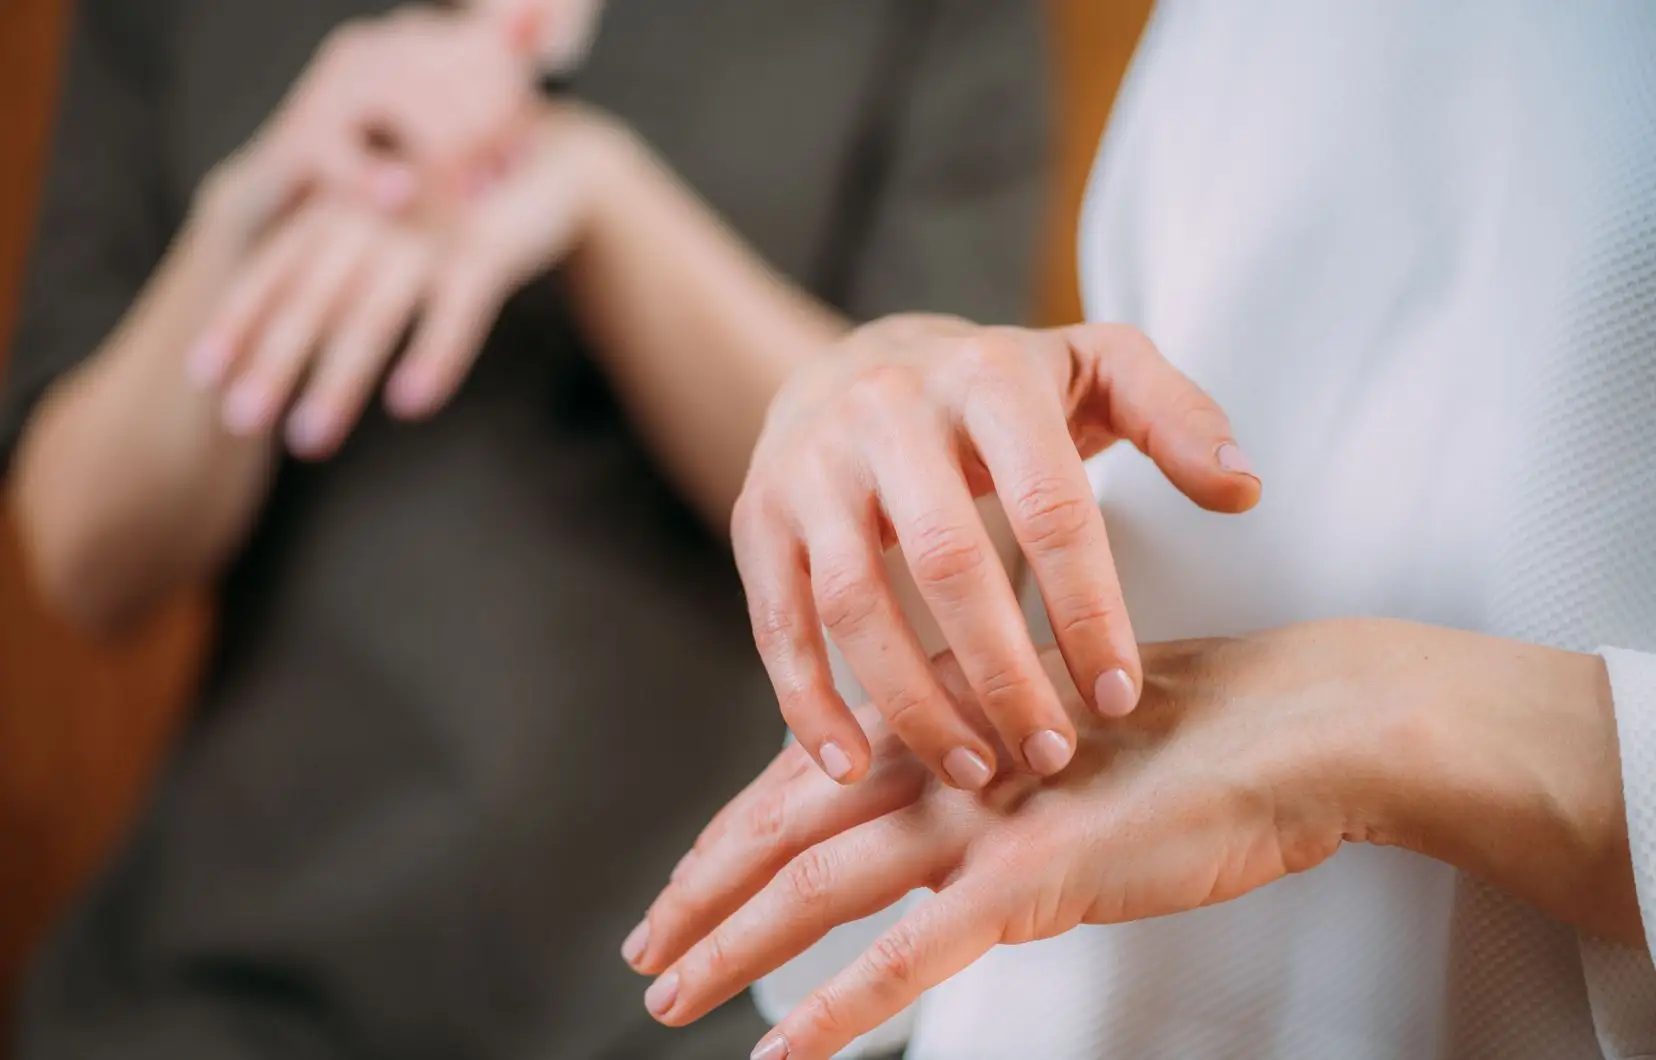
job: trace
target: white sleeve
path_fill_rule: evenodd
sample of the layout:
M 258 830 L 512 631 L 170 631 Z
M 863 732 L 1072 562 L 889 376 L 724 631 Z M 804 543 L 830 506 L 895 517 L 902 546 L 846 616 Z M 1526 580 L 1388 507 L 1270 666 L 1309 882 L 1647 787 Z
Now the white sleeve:
M 1595 1026 L 1607 1058 L 1656 1056 L 1656 968 L 1651 959 L 1656 950 L 1656 654 L 1612 649 L 1599 650 L 1609 672 L 1619 740 L 1622 778 L 1635 883 L 1647 944 L 1643 950 L 1584 938 L 1581 945 L 1583 965 Z

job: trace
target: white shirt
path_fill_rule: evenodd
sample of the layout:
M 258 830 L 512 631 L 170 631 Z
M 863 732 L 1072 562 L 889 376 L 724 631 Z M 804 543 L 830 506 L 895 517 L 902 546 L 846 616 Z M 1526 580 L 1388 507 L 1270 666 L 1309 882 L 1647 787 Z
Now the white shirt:
M 1656 529 L 1656 3 L 1558 0 L 1179 0 L 1162 4 L 1147 32 L 1102 150 L 1083 220 L 1082 272 L 1090 318 L 1134 323 L 1225 407 L 1266 485 L 1262 505 L 1242 518 L 1198 512 L 1138 453 L 1112 449 L 1093 468 L 1138 636 L 1147 641 L 1231 633 L 1326 616 L 1383 614 L 1584 650 L 1609 650 L 1634 854 L 1647 935 L 1656 927 Z M 909 1055 L 917 1060 L 1152 1058 L 1594 1058 L 1656 1055 L 1656 972 L 1647 953 L 1594 942 L 1443 865 L 1397 849 L 1347 847 L 1324 865 L 1224 905 L 1144 923 L 1078 929 L 1052 941 L 998 950 L 929 995 L 920 1007 Z

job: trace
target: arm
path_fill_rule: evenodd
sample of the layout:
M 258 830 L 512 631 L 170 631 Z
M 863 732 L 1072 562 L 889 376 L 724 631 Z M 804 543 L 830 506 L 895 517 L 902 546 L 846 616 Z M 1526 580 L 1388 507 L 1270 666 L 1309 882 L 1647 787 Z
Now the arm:
M 665 467 L 714 527 L 726 527 L 768 404 L 793 367 L 823 350 L 848 328 L 838 315 L 769 269 L 631 135 L 614 126 L 603 137 L 597 195 L 585 235 L 566 262 L 566 279 L 578 319 L 594 342 L 634 421 Z
M 992 323 L 1023 323 L 1029 308 L 1035 240 L 1048 170 L 1047 78 L 1038 9 L 999 0 L 949 0 L 941 4 L 903 7 L 890 32 L 914 32 L 914 41 L 890 87 L 874 101 L 868 173 L 840 220 L 848 229 L 820 293 L 857 322 L 904 310 L 957 314 Z M 637 424 L 665 466 L 714 527 L 726 528 L 770 399 L 789 372 L 848 329 L 841 316 L 782 280 L 710 216 L 694 195 L 634 144 L 593 224 L 593 239 L 567 263 L 575 307 Z
M 221 427 L 215 400 L 187 383 L 182 356 L 240 256 L 234 221 L 207 207 L 188 224 L 121 324 L 94 354 L 50 388 L 23 432 L 12 477 L 13 497 L 34 574 L 47 601 L 70 617 L 95 629 L 112 627 L 177 585 L 208 576 L 229 553 L 249 523 L 268 479 L 272 450 L 267 440 L 231 438 Z
M 35 579 L 50 601 L 64 612 L 97 625 L 107 624 L 160 586 L 161 571 L 178 568 L 186 553 L 211 549 L 238 517 L 261 473 L 262 457 L 256 449 L 221 451 L 211 448 L 206 405 L 187 390 L 174 359 L 229 261 L 226 225 L 203 211 L 167 253 L 167 226 L 156 205 L 161 199 L 155 153 L 158 134 L 152 102 L 159 87 L 142 6 L 89 1 L 77 19 L 20 330 L 16 337 L 0 447 L 11 460 L 10 489 Z M 198 488 L 186 490 L 181 475 L 207 475 Z
M 267 432 L 226 431 L 221 401 L 189 381 L 204 378 L 201 333 L 253 251 L 282 239 L 283 229 L 264 239 L 268 221 L 291 219 L 293 204 L 373 188 L 404 167 L 386 163 L 365 146 L 362 127 L 390 128 L 423 174 L 453 174 L 518 128 L 530 98 L 520 58 L 496 25 L 408 10 L 336 31 L 268 126 L 199 188 L 191 216 L 163 256 L 166 234 L 152 204 L 161 201 L 152 100 L 162 73 L 135 48 L 132 21 L 151 17 L 143 5 L 87 4 L 80 26 L 39 240 L 10 418 L 23 422 L 11 486 L 34 576 L 50 603 L 87 626 L 108 628 L 178 585 L 211 577 L 239 544 L 265 491 L 276 451 Z M 474 121 L 459 127 L 428 102 L 446 89 L 443 70 L 464 70 Z M 416 175 L 403 170 L 384 206 L 406 205 Z

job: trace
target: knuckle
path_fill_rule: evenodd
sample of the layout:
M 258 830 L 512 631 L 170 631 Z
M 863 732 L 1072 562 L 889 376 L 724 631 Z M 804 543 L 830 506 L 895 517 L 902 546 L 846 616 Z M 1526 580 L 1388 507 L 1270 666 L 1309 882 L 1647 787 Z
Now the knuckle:
M 851 634 L 864 629 L 880 610 L 880 595 L 877 582 L 870 571 L 854 564 L 833 564 L 822 570 L 816 579 L 815 595 L 819 617 L 830 630 L 840 634 Z
M 1090 497 L 1082 497 L 1071 482 L 1058 475 L 1042 474 L 1034 476 L 1015 487 L 1012 504 L 1014 515 L 1023 531 L 1027 544 L 1041 550 L 1061 549 L 1077 542 L 1089 527 L 1096 510 Z
M 969 378 L 979 381 L 999 381 L 1016 372 L 1026 360 L 1022 342 L 1013 331 L 989 328 L 981 330 L 963 342 L 957 357 L 958 366 Z
M 840 1033 L 843 1022 L 839 1011 L 840 1003 L 829 988 L 823 988 L 813 993 L 798 1009 L 798 1021 L 811 1037 L 831 1039 Z
M 868 951 L 865 959 L 874 981 L 890 988 L 907 989 L 916 984 L 919 976 L 919 945 L 912 931 L 897 928 L 880 937 Z
M 941 590 L 948 590 L 974 580 L 982 574 L 987 562 L 987 555 L 980 541 L 964 526 L 941 515 L 934 514 L 922 518 L 912 534 L 913 553 L 909 558 L 913 573 L 920 583 Z
M 829 900 L 835 886 L 836 874 L 831 858 L 814 848 L 798 856 L 789 865 L 784 878 L 788 895 L 795 906 L 808 912 L 821 909 Z
M 868 424 L 881 422 L 895 411 L 917 399 L 923 389 L 911 369 L 903 366 L 887 364 L 874 364 L 859 370 L 847 385 L 844 396 L 844 401 L 853 423 Z
M 992 711 L 1004 706 L 1025 703 L 1035 698 L 1035 682 L 1033 676 L 1020 666 L 1013 664 L 991 669 L 979 679 L 978 688 L 984 707 Z
M 797 685 L 789 685 L 778 690 L 777 695 L 779 712 L 789 728 L 804 738 L 820 728 L 819 715 L 824 698 L 813 689 Z M 806 753 L 806 760 L 814 770 L 815 764 Z
M 750 837 L 768 844 L 779 840 L 786 834 L 788 818 L 785 793 L 779 791 L 755 799 L 745 811 L 745 827 Z
M 1099 626 L 1111 624 L 1119 609 L 1110 601 L 1095 595 L 1076 595 L 1071 597 L 1057 600 L 1051 610 L 1054 632 L 1062 638 L 1074 633 L 1095 629 Z
M 925 708 L 929 701 L 927 697 L 907 687 L 900 687 L 882 696 L 880 706 L 882 713 L 892 728 L 900 733 L 911 732 L 925 715 Z
M 753 627 L 755 643 L 761 655 L 771 659 L 796 653 L 801 645 L 801 625 L 798 614 L 791 608 L 763 598 L 750 599 L 750 620 Z
M 705 976 L 711 979 L 719 979 L 731 965 L 729 941 L 725 929 L 721 927 L 708 935 L 702 944 L 700 958 L 695 964 Z

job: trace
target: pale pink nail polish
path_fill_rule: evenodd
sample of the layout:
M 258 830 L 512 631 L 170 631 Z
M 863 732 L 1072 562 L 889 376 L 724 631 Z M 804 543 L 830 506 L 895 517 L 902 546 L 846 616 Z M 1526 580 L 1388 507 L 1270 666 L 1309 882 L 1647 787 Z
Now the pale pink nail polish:
M 1246 475 L 1257 478 L 1250 460 L 1235 442 L 1226 442 L 1219 447 L 1216 452 L 1216 459 L 1221 469 L 1229 473 Z
M 944 769 L 950 779 L 957 787 L 971 791 L 977 791 L 987 786 L 994 775 L 982 757 L 966 747 L 957 747 L 948 752 L 943 761 Z
M 843 781 L 852 771 L 852 761 L 838 745 L 831 741 L 826 741 L 819 748 L 819 759 L 824 770 L 828 776 L 837 782 Z
M 786 1060 L 790 1053 L 790 1048 L 786 1038 L 779 1035 L 772 1035 L 761 1041 L 750 1054 L 750 1060 Z
M 677 971 L 673 970 L 658 978 L 647 990 L 645 996 L 645 1007 L 655 1016 L 662 1016 L 670 1010 L 677 999 L 679 987 L 679 977 Z
M 290 448 L 301 455 L 314 455 L 326 448 L 330 440 L 330 427 L 325 410 L 309 405 L 304 405 L 293 413 L 288 421 L 286 434 Z
M 1123 717 L 1130 713 L 1136 705 L 1137 693 L 1131 679 L 1122 668 L 1116 668 L 1101 675 L 1095 684 L 1095 706 L 1098 714 L 1105 718 L 1113 719 Z
M 621 953 L 625 961 L 631 965 L 636 965 L 644 954 L 649 942 L 650 927 L 648 918 L 638 924 L 629 934 L 622 945 Z
M 1073 754 L 1073 748 L 1065 737 L 1053 730 L 1044 730 L 1027 737 L 1022 746 L 1024 755 L 1031 768 L 1043 776 L 1050 776 L 1062 770 L 1069 762 Z
M 234 387 L 226 397 L 222 413 L 222 420 L 226 429 L 235 435 L 252 435 L 268 425 L 270 401 L 264 392 L 255 385 L 243 382 Z

